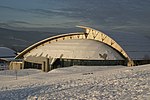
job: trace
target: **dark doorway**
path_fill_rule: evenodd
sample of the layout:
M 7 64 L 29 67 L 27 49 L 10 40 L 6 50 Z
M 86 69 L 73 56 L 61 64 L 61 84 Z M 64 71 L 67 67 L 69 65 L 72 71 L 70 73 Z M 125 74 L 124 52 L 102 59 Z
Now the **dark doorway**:
M 30 69 L 28 68 L 38 69 L 42 69 L 42 64 L 35 63 L 29 62 L 25 62 L 24 67 L 24 69 Z

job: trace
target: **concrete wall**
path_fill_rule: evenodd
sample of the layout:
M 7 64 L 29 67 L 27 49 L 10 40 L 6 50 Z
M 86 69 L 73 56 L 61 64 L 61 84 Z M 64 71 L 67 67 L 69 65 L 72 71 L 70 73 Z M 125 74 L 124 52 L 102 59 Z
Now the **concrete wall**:
M 10 62 L 9 69 L 12 70 L 18 70 L 22 69 L 22 62 Z

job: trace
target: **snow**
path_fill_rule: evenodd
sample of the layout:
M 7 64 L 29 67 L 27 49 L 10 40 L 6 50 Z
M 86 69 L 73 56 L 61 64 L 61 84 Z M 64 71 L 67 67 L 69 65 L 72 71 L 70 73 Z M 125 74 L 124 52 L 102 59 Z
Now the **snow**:
M 62 58 L 75 59 L 81 59 L 102 60 L 106 59 L 103 57 L 104 54 L 107 54 L 106 58 L 108 60 L 123 60 L 122 56 L 120 56 L 120 54 L 113 49 L 107 45 L 101 42 L 93 40 L 85 39 L 71 39 L 67 40 L 60 40 L 57 42 L 51 42 L 50 44 L 48 43 L 43 46 L 39 46 L 38 49 L 34 49 L 29 53 L 26 54 L 26 58 L 30 56 L 36 56 L 49 57 L 47 56 L 54 58 L 61 58 L 59 57 L 63 54 Z M 103 55 L 100 57 L 99 54 Z M 77 34 L 76 32 L 75 34 Z
M 14 70 L 10 71 L 1 71 L 0 74 L 0 100 L 27 100 L 45 100 L 50 99 L 55 100 L 53 99 L 62 100 L 76 100 L 80 99 L 84 100 L 88 99 L 95 100 L 129 100 L 133 99 L 144 100 L 150 100 L 150 65 L 143 65 L 141 66 L 132 67 L 118 66 L 75 66 L 55 69 L 47 73 L 40 70 L 34 69 L 30 69 L 18 70 L 17 73 L 17 80 L 16 77 L 16 73 Z

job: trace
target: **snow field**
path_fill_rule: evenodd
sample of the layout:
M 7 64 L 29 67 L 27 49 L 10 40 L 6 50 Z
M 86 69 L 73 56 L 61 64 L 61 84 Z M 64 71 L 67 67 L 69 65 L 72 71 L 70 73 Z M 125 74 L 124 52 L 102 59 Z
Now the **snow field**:
M 114 66 L 109 67 L 105 66 L 76 66 L 56 69 L 51 71 L 47 73 L 42 72 L 38 70 L 33 70 L 31 69 L 18 71 L 18 77 L 16 81 L 15 76 L 16 75 L 5 75 L 0 73 L 0 79 L 2 79 L 0 83 L 0 99 L 11 100 L 27 100 L 25 99 L 32 100 L 48 100 L 46 99 L 55 100 L 109 100 L 149 100 L 150 98 L 150 65 L 143 65 L 141 66 L 134 67 Z M 28 72 L 29 73 L 28 75 L 24 74 Z M 2 78 L 6 78 L 8 79 L 4 79 Z

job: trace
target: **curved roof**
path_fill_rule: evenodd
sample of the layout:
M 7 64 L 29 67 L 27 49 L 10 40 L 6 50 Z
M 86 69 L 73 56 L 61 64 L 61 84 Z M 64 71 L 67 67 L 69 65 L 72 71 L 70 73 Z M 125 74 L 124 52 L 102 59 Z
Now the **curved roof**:
M 24 57 L 33 56 L 37 56 L 35 57 L 41 56 L 39 57 L 56 58 L 60 58 L 75 59 L 80 59 L 97 60 L 123 60 L 123 58 L 117 51 L 113 49 L 109 46 L 101 42 L 95 40 L 81 39 L 70 39 L 68 40 L 61 40 L 57 42 L 55 42 L 48 44 L 48 43 L 43 46 L 39 46 L 38 48 L 33 50 L 29 53 L 25 54 Z
M 38 48 L 39 46 L 43 45 L 43 46 L 48 43 L 55 42 L 57 42 L 61 40 L 76 39 L 90 39 L 99 41 L 104 43 L 110 46 L 119 52 L 126 58 L 129 60 L 130 60 L 130 58 L 120 45 L 107 35 L 102 32 L 96 30 L 91 28 L 80 26 L 78 26 L 85 29 L 86 31 L 87 32 L 82 32 L 72 33 L 59 35 L 52 37 L 46 39 L 36 43 L 29 47 L 23 51 L 18 55 L 17 54 L 16 58 L 20 58 L 24 56 L 26 53 L 30 53 L 30 51 L 31 51 Z
M 38 46 L 43 45 L 48 42 L 49 43 L 53 42 L 57 42 L 59 40 L 67 39 L 68 37 L 68 39 L 72 36 L 78 36 L 76 38 L 80 37 L 79 38 L 81 37 L 84 38 L 83 34 L 84 36 L 84 33 L 82 32 L 77 32 L 75 33 L 63 34 L 51 37 L 40 41 L 30 46 L 17 55 L 15 58 L 19 58 L 23 57 L 23 55 L 29 52 L 31 51 L 29 50 L 31 50 L 38 47 Z
M 0 58 L 13 57 L 17 56 L 14 54 L 17 53 L 13 50 L 6 47 L 0 47 Z

